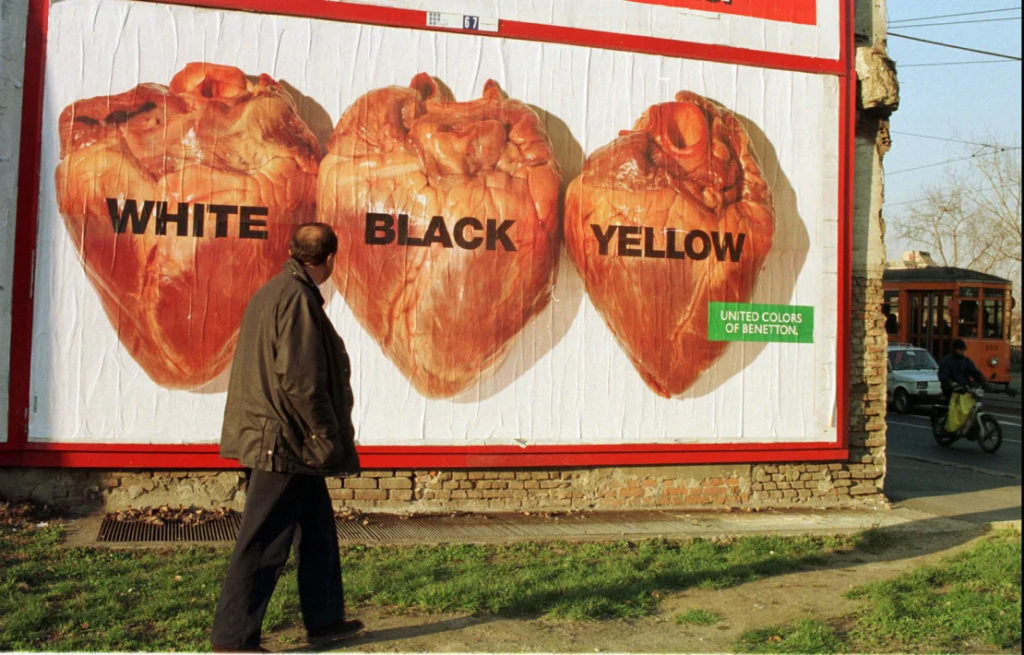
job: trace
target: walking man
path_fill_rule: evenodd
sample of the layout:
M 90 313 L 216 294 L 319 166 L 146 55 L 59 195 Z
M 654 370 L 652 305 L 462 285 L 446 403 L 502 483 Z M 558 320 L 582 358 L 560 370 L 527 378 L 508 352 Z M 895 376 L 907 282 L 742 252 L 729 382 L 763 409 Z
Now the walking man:
M 364 626 L 359 620 L 345 620 L 343 590 L 334 515 L 324 476 L 358 473 L 360 466 L 354 443 L 349 359 L 344 344 L 323 310 L 324 299 L 317 288 L 331 276 L 339 241 L 331 228 L 321 222 L 300 225 L 292 236 L 289 258 L 278 275 L 253 294 L 243 317 L 229 383 L 220 453 L 251 469 L 242 524 L 216 610 L 211 638 L 214 652 L 259 652 L 263 619 L 272 593 L 294 543 L 302 617 L 311 645 L 324 645 L 358 633 Z

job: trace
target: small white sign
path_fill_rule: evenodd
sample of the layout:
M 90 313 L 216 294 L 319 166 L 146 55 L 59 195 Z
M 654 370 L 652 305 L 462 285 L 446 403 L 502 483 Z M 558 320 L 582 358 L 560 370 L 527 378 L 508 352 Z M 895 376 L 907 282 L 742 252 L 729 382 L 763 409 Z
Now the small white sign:
M 427 18 L 426 23 L 428 27 L 437 27 L 449 29 L 456 29 L 476 31 L 483 31 L 498 32 L 498 19 L 495 17 L 486 17 L 435 12 L 427 12 Z

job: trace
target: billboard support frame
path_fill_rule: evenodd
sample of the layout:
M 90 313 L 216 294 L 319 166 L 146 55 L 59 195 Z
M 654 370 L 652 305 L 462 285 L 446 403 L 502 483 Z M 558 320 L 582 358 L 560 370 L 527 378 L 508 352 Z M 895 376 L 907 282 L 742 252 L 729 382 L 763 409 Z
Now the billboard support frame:
M 837 0 L 840 4 L 839 31 L 841 45 L 837 60 L 504 20 L 496 33 L 471 32 L 483 38 L 493 37 L 565 44 L 835 76 L 839 78 L 839 223 L 835 442 L 798 443 L 794 442 L 707 444 L 637 444 L 572 446 L 368 446 L 358 448 L 365 468 L 497 468 L 840 461 L 849 458 L 849 380 L 854 178 L 854 146 L 856 127 L 856 74 L 854 64 L 854 0 Z M 141 469 L 228 469 L 240 466 L 219 456 L 217 444 L 177 445 L 31 442 L 28 437 L 36 249 L 46 48 L 50 0 L 29 0 L 21 130 L 12 301 L 8 430 L 6 442 L 0 442 L 0 466 Z M 234 11 L 242 11 L 463 34 L 467 32 L 426 26 L 426 11 L 320 0 L 135 0 L 145 2 Z

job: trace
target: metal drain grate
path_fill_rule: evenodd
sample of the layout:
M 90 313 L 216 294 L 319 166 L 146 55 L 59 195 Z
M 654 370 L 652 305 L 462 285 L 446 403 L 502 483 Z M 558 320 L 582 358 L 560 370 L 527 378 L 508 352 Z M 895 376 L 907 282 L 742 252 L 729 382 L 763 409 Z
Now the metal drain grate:
M 240 514 L 234 513 L 221 518 L 195 525 L 184 525 L 177 523 L 171 523 L 160 525 L 138 521 L 129 522 L 118 521 L 109 517 L 105 518 L 101 524 L 97 541 L 102 542 L 193 542 L 216 541 L 234 541 L 237 536 L 241 520 Z

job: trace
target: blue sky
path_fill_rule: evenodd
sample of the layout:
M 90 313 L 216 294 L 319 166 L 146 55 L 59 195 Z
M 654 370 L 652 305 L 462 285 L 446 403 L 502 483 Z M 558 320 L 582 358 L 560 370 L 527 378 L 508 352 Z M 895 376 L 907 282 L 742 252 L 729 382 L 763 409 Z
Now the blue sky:
M 907 202 L 923 197 L 925 188 L 943 175 L 944 166 L 935 166 L 905 173 L 901 171 L 966 156 L 964 144 L 909 136 L 905 133 L 989 143 L 994 137 L 1001 144 L 1019 146 L 1021 125 L 1021 62 L 944 66 L 914 66 L 944 62 L 997 61 L 992 57 L 907 40 L 889 36 L 889 55 L 896 61 L 901 90 L 901 105 L 891 120 L 893 147 L 884 160 L 886 175 L 886 218 L 890 219 L 908 206 Z M 1021 56 L 1021 10 L 922 20 L 917 24 L 1017 18 L 1010 20 L 913 28 L 897 24 L 900 20 L 1022 7 L 1020 0 L 888 0 L 889 32 L 1016 56 Z M 903 245 L 889 242 L 889 260 L 898 259 Z M 970 168 L 970 161 L 952 164 L 966 175 Z

